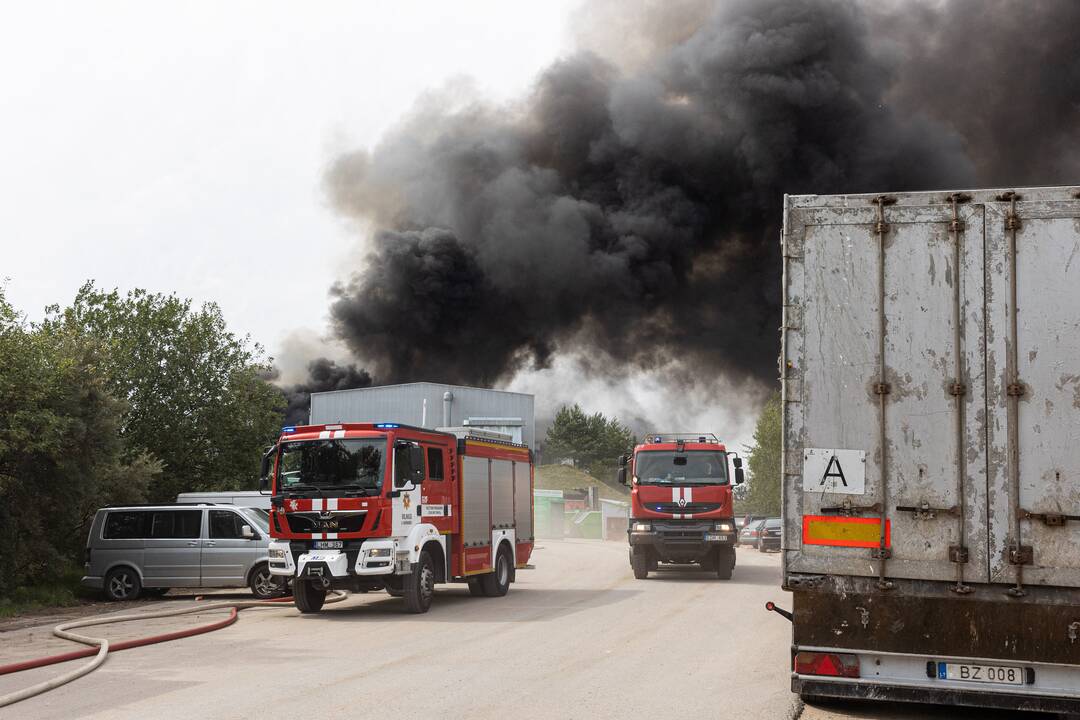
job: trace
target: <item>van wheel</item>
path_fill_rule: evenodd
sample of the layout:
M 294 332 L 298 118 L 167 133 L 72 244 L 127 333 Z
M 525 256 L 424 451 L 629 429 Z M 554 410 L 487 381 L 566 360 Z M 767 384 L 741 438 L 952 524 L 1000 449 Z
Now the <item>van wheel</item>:
M 406 611 L 415 614 L 427 613 L 433 600 L 435 579 L 434 565 L 428 552 L 424 549 L 420 554 L 415 568 L 410 574 L 404 577 L 402 596 L 405 602 Z
M 631 562 L 635 579 L 647 579 L 649 571 L 649 561 L 648 554 L 643 550 L 635 550 L 631 556 Z
M 727 546 L 723 546 L 717 549 L 716 560 L 716 568 L 717 578 L 723 580 L 727 580 L 731 578 L 735 562 L 735 552 L 734 548 Z
M 139 597 L 141 590 L 141 583 L 139 577 L 135 571 L 127 567 L 120 567 L 112 569 L 106 576 L 103 588 L 108 599 L 115 601 L 133 600 Z
M 251 574 L 249 582 L 249 586 L 254 596 L 261 600 L 270 599 L 281 595 L 284 588 L 284 582 L 280 580 L 270 572 L 267 564 L 263 563 L 255 567 Z
M 296 579 L 293 584 L 294 604 L 301 613 L 315 613 L 320 611 L 325 601 L 326 591 L 322 584 L 315 581 Z

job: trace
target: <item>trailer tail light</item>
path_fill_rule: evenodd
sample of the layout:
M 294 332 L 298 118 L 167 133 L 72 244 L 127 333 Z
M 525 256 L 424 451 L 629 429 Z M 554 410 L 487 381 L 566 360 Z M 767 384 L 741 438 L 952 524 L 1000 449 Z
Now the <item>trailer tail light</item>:
M 794 662 L 794 669 L 797 674 L 853 678 L 860 678 L 858 657 L 854 654 L 828 653 L 801 651 L 796 654 Z

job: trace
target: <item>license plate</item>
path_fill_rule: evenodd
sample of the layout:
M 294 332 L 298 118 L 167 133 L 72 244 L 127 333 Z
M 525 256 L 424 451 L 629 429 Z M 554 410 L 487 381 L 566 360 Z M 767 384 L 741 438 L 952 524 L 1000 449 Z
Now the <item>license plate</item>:
M 938 679 L 943 679 L 985 683 L 1020 685 L 1025 684 L 1025 674 L 1023 668 L 1012 666 L 949 663 L 939 662 L 938 667 Z
M 705 541 L 727 541 L 730 537 L 726 534 L 714 533 L 705 533 Z
M 339 549 L 343 548 L 343 541 L 339 540 L 330 540 L 328 541 L 314 541 L 314 548 L 317 550 L 322 550 Z

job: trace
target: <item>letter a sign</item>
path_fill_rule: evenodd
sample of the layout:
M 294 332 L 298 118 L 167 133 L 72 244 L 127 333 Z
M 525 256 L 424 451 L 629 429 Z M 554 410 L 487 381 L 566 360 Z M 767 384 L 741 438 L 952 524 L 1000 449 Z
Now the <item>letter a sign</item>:
M 804 450 L 803 490 L 810 493 L 828 493 L 861 495 L 865 493 L 865 452 L 856 450 L 808 448 Z

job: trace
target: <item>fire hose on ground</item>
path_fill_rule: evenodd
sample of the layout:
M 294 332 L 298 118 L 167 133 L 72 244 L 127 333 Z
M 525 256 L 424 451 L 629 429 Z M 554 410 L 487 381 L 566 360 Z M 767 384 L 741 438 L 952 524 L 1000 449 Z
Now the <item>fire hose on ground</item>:
M 0 675 L 13 673 L 90 656 L 94 656 L 90 662 L 64 674 L 20 690 L 0 696 L 0 707 L 10 705 L 59 687 L 91 672 L 103 664 L 110 651 L 118 651 L 198 635 L 229 626 L 237 620 L 239 610 L 248 608 L 271 607 L 281 608 L 283 602 L 292 601 L 292 597 L 266 601 L 225 601 L 197 605 L 193 607 L 86 619 L 62 623 L 54 627 L 53 636 L 90 646 L 85 649 L 0 666 Z M 96 638 L 69 632 L 76 628 L 194 614 L 225 609 L 232 610 L 226 619 L 187 629 L 114 643 L 105 638 Z M 335 592 L 326 598 L 326 603 L 339 602 L 345 599 L 346 595 L 340 592 Z

